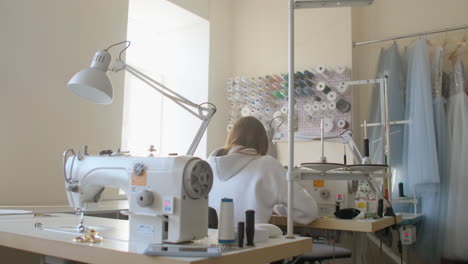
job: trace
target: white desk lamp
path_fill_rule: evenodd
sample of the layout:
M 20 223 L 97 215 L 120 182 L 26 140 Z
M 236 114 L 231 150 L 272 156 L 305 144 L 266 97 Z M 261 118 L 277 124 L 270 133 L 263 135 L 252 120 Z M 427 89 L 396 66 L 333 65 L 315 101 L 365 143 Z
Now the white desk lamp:
M 114 72 L 125 70 L 177 104 L 201 120 L 202 123 L 198 131 L 187 152 L 188 157 L 193 155 L 212 117 L 216 111 L 216 107 L 210 103 L 197 104 L 191 101 L 141 72 L 126 63 L 121 59 L 121 55 L 130 45 L 130 41 L 124 41 L 112 45 L 105 49 L 96 52 L 92 61 L 90 67 L 82 70 L 72 77 L 68 84 L 68 88 L 74 93 L 85 99 L 98 104 L 108 104 L 112 103 L 113 97 L 113 88 L 107 73 L 111 60 L 111 56 L 108 50 L 115 46 L 124 43 L 128 44 L 120 53 L 113 66 L 110 70 Z M 197 112 L 192 108 L 196 108 Z

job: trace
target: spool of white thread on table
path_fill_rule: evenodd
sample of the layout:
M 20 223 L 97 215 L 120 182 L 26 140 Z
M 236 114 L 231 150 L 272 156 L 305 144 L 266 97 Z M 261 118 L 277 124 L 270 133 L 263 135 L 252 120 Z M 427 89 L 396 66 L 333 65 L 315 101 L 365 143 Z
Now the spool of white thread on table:
M 228 85 L 226 89 L 227 89 L 228 92 L 233 92 L 234 89 L 232 85 Z
M 228 100 L 231 101 L 234 99 L 233 95 L 232 94 L 228 94 L 227 97 Z
M 346 120 L 340 119 L 342 120 L 338 120 L 337 123 L 338 128 L 342 129 L 346 129 L 348 126 L 348 122 Z
M 304 105 L 304 111 L 309 112 L 312 110 L 312 105 L 307 103 L 307 104 Z
M 219 221 L 218 238 L 218 243 L 223 244 L 230 244 L 235 242 L 234 216 L 234 206 L 233 199 L 227 198 L 221 198 L 220 215 Z
M 336 110 L 336 102 L 329 102 L 328 105 L 329 110 Z
M 237 76 L 239 77 L 235 77 L 234 80 L 235 83 L 238 84 L 241 82 L 241 77 Z
M 332 102 L 336 101 L 337 97 L 337 93 L 333 91 L 330 91 L 327 95 L 327 99 Z
M 319 64 L 316 67 L 316 69 L 317 73 L 321 74 L 325 76 L 327 76 L 329 73 L 329 71 L 325 65 Z

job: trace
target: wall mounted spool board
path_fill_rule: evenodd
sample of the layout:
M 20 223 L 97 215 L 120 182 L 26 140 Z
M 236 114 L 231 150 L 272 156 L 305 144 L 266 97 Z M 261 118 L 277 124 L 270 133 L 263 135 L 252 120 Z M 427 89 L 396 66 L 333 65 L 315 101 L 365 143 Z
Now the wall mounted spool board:
M 314 74 L 312 78 L 303 71 L 296 75 L 296 83 L 301 80 L 303 87 L 296 94 L 296 113 L 298 125 L 295 135 L 296 140 L 301 141 L 320 138 L 320 120 L 325 118 L 325 137 L 337 137 L 346 129 L 351 127 L 351 87 L 347 87 L 344 93 L 342 83 L 350 80 L 352 71 L 340 69 L 336 66 L 328 66 L 324 75 L 315 70 L 308 70 Z M 260 120 L 266 127 L 270 120 L 279 115 L 283 117 L 285 121 L 273 138 L 278 141 L 287 141 L 287 98 L 288 82 L 287 73 L 253 77 L 233 77 L 227 81 L 227 96 L 231 103 L 228 119 L 228 131 L 233 123 L 241 117 L 248 115 L 253 116 Z M 340 128 L 337 123 L 344 120 L 347 124 L 346 128 Z M 342 112 L 343 106 L 343 100 L 350 104 L 343 107 L 347 112 Z M 274 123 L 275 128 L 280 123 L 278 119 Z M 322 83 L 326 84 L 325 90 Z M 296 84 L 296 89 L 301 86 Z

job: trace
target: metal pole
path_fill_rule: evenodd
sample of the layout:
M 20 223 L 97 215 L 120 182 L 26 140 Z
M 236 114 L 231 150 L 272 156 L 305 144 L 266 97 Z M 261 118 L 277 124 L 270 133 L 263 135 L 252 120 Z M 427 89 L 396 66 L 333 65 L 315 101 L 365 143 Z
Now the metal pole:
M 412 37 L 415 37 L 423 35 L 428 35 L 446 32 L 460 30 L 467 29 L 468 25 L 462 25 L 464 26 L 460 26 L 443 29 L 416 33 L 409 34 L 405 35 L 401 35 L 382 39 L 378 40 L 367 41 L 357 42 L 353 42 L 353 47 L 381 42 L 395 40 Z
M 286 238 L 294 238 L 293 231 L 293 200 L 294 195 L 293 190 L 293 182 L 294 160 L 294 97 L 295 93 L 294 58 L 294 0 L 289 0 L 289 23 L 288 34 L 289 32 L 288 41 L 288 56 L 289 60 L 288 65 L 289 76 L 288 101 L 288 157 L 288 161 L 287 186 L 288 190 L 287 221 L 287 231 Z
M 386 146 L 387 164 L 390 169 L 389 173 L 391 174 L 391 155 L 390 134 L 390 130 L 388 106 L 388 89 L 387 84 L 388 76 L 385 76 L 384 81 L 384 94 L 385 98 L 384 102 L 385 120 L 385 126 Z M 389 177 L 387 182 L 388 194 L 388 200 L 391 201 L 392 193 L 392 177 Z

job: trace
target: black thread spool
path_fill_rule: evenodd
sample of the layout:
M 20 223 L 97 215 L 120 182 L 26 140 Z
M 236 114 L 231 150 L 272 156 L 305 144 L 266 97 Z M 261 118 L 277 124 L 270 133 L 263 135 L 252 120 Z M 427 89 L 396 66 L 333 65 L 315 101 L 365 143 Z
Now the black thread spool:
M 314 74 L 311 72 L 307 70 L 305 70 L 304 73 L 305 76 L 310 79 L 314 78 Z
M 404 192 L 404 187 L 402 182 L 401 181 L 398 185 L 399 193 L 399 197 L 405 197 Z
M 253 210 L 248 210 L 245 212 L 246 218 L 246 227 L 245 225 L 247 243 L 245 244 L 248 246 L 254 246 L 254 242 L 255 226 L 255 211 Z
M 378 201 L 378 205 L 377 214 L 380 218 L 381 217 L 383 216 L 383 199 L 379 199 Z
M 237 235 L 238 233 L 238 245 L 239 247 L 243 247 L 244 239 L 245 227 L 245 223 L 243 222 L 238 222 Z

